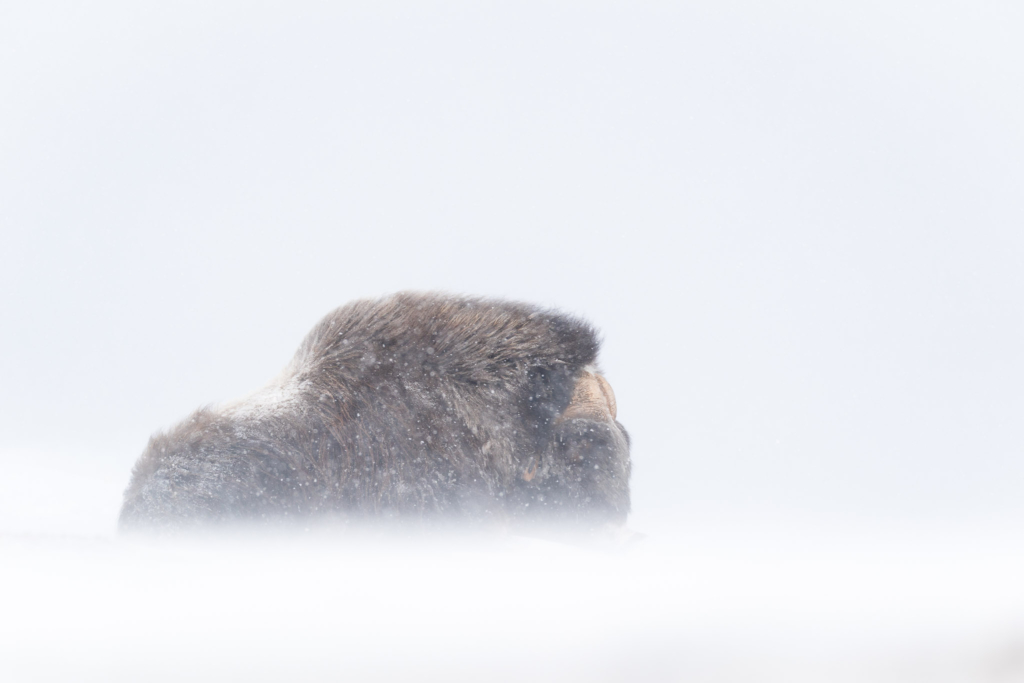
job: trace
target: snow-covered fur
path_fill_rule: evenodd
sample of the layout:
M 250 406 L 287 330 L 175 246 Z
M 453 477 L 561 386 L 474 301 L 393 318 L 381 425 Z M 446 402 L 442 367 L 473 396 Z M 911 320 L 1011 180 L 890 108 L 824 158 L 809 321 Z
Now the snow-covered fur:
M 179 526 L 195 522 L 306 517 L 313 515 L 422 517 L 566 519 L 590 523 L 623 522 L 629 510 L 629 450 L 627 433 L 614 418 L 614 401 L 607 383 L 593 368 L 600 345 L 592 328 L 579 319 L 523 304 L 431 294 L 402 293 L 384 299 L 353 302 L 328 314 L 306 337 L 290 364 L 271 385 L 238 402 L 218 408 L 202 408 L 169 431 L 153 436 L 134 469 L 121 512 L 121 526 Z

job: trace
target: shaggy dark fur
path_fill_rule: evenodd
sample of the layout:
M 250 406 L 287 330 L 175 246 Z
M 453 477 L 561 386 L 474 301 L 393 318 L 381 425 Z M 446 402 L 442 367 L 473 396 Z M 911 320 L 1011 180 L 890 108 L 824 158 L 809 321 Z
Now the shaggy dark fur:
M 405 293 L 374 301 L 357 301 L 329 313 L 307 336 L 291 363 L 271 385 L 239 402 L 218 409 L 202 408 L 165 434 L 156 434 L 135 466 L 120 515 L 121 526 L 178 526 L 195 522 L 302 517 L 313 515 L 429 517 L 557 518 L 595 523 L 624 521 L 629 509 L 629 446 L 624 428 L 611 417 L 575 408 L 574 389 L 596 359 L 599 345 L 592 327 L 577 319 L 519 303 Z

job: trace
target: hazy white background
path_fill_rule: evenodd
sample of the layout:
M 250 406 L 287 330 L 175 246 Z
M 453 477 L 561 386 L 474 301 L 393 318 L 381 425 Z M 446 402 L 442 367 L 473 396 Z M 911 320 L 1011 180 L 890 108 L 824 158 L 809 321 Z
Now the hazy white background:
M 75 578 L 91 596 L 112 576 L 167 572 L 161 550 L 128 549 L 113 538 L 120 493 L 147 437 L 200 405 L 239 397 L 276 375 L 319 316 L 352 299 L 408 289 L 435 289 L 535 301 L 590 318 L 605 334 L 602 362 L 633 440 L 634 528 L 650 534 L 649 546 L 624 560 L 526 544 L 477 554 L 469 561 L 515 567 L 534 558 L 570 575 L 576 562 L 600 567 L 591 587 L 644 583 L 651 599 L 637 603 L 668 677 L 697 660 L 669 656 L 683 646 L 730 663 L 764 634 L 786 632 L 802 643 L 829 618 L 909 653 L 933 623 L 1019 635 L 1006 621 L 1023 614 L 1024 516 L 1024 9 L 1015 3 L 939 2 L 610 4 L 606 3 L 4 3 L 0 9 L 0 542 L 11 558 L 7 587 L 34 576 L 0 621 L 53 661 L 71 661 L 77 631 L 48 631 L 55 618 L 88 623 L 95 609 L 70 597 L 41 615 L 34 597 Z M 125 579 L 105 603 L 127 611 L 110 633 L 128 633 L 147 608 L 123 591 L 181 605 L 162 588 Z M 295 579 L 325 551 L 342 566 L 413 550 L 325 550 L 314 543 L 279 571 Z M 258 549 L 213 559 L 193 547 L 174 556 L 199 577 L 208 565 L 223 578 Z M 772 618 L 723 617 L 738 593 Z M 725 625 L 718 639 L 701 630 L 695 596 Z M 605 620 L 582 616 L 568 625 L 600 624 L 636 635 L 613 610 Z M 717 582 L 703 593 L 684 573 L 696 565 Z M 94 657 L 100 679 L 120 649 Z M 647 650 L 623 646 L 627 672 Z M 885 636 L 893 614 L 906 624 L 900 638 Z M 879 601 L 869 620 L 858 615 L 867 594 Z M 659 617 L 690 618 L 688 636 Z M 236 604 L 200 591 L 196 604 Z M 18 675 L 44 675 L 19 658 Z M 246 660 L 206 653 L 207 663 Z M 20 620 L 41 619 L 37 637 Z M 355 607 L 356 621 L 380 606 Z

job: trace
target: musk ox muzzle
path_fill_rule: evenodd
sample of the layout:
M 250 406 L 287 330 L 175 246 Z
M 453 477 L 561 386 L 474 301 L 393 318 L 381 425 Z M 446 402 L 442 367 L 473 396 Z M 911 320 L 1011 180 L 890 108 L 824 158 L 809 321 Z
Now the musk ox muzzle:
M 167 432 L 154 435 L 133 470 L 120 515 L 121 527 L 177 527 L 206 522 L 306 519 L 312 516 L 355 518 L 425 518 L 559 520 L 596 524 L 624 522 L 629 510 L 630 441 L 616 418 L 616 402 L 608 381 L 595 369 L 599 345 L 594 329 L 577 318 L 523 304 L 431 294 L 404 293 L 378 300 L 355 302 L 335 310 L 314 327 L 282 374 L 265 388 L 233 404 L 200 409 Z

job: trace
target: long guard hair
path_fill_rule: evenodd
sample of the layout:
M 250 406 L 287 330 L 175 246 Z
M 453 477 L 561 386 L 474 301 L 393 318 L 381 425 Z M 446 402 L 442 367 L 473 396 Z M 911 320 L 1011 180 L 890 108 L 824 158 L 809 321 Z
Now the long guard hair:
M 266 387 L 240 401 L 217 408 L 201 408 L 167 432 L 154 435 L 133 470 L 120 515 L 121 527 L 177 527 L 203 522 L 305 518 L 313 516 L 428 518 L 434 517 L 569 520 L 591 524 L 624 522 L 629 510 L 629 449 L 627 433 L 616 420 L 612 389 L 595 368 L 599 344 L 594 330 L 582 320 L 525 304 L 433 294 L 403 293 L 381 299 L 353 302 L 330 313 L 313 328 L 281 375 Z

